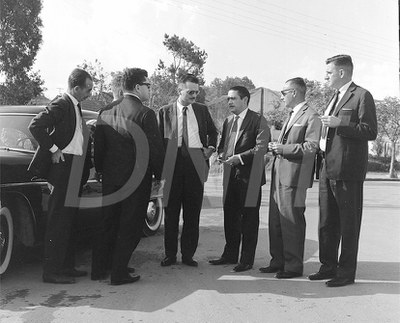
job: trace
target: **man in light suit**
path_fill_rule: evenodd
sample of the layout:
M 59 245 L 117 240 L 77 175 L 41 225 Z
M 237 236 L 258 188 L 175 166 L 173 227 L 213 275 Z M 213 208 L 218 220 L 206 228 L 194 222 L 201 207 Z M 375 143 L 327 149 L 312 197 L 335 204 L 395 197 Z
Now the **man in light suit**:
M 181 237 L 181 243 L 182 263 L 195 267 L 199 265 L 193 258 L 197 248 L 199 236 L 199 220 L 203 197 L 204 183 L 207 179 L 209 167 L 209 158 L 216 149 L 217 139 L 218 134 L 207 107 L 194 101 L 199 93 L 199 79 L 190 73 L 181 78 L 178 87 L 179 97 L 177 101 L 172 104 L 162 107 L 159 112 L 159 128 L 164 140 L 166 155 L 164 166 L 165 179 L 164 194 L 164 201 L 166 201 L 165 214 L 165 258 L 161 261 L 161 266 L 169 266 L 176 263 L 176 257 L 178 245 L 179 221 L 181 207 L 183 210 L 183 227 Z
M 240 243 L 242 245 L 239 263 L 232 270 L 236 272 L 243 272 L 251 269 L 253 265 L 258 236 L 259 222 L 259 211 L 261 200 L 261 186 L 265 184 L 264 158 L 270 138 L 270 130 L 264 117 L 248 108 L 250 97 L 249 91 L 244 86 L 235 86 L 228 91 L 228 105 L 233 114 L 224 121 L 221 140 L 218 148 L 219 160 L 224 163 L 223 188 L 224 227 L 226 244 L 223 252 L 220 258 L 208 261 L 213 265 L 234 264 L 238 263 Z
M 326 80 L 328 85 L 337 91 L 329 103 L 324 115 L 321 119 L 323 125 L 321 133 L 320 150 L 321 166 L 319 180 L 320 219 L 319 224 L 319 257 L 321 264 L 319 271 L 309 276 L 309 280 L 320 280 L 332 278 L 325 283 L 329 287 L 338 287 L 353 284 L 355 277 L 363 201 L 363 183 L 367 172 L 368 154 L 368 141 L 377 138 L 377 126 L 376 111 L 373 97 L 369 92 L 352 82 L 353 64 L 350 55 L 338 55 L 326 60 Z M 338 255 L 339 244 L 341 249 L 339 260 Z
M 312 186 L 313 180 L 315 155 L 317 150 L 320 136 L 321 122 L 316 111 L 305 102 L 306 84 L 302 78 L 294 78 L 286 81 L 281 94 L 286 107 L 291 111 L 283 127 L 278 142 L 270 143 L 269 148 L 274 156 L 271 173 L 271 182 L 269 212 L 269 235 L 271 260 L 269 266 L 260 268 L 263 273 L 276 273 L 276 278 L 285 279 L 302 276 L 303 270 L 303 261 L 306 223 L 304 218 L 306 194 L 307 189 Z
M 159 132 L 155 112 L 142 103 L 149 100 L 150 86 L 147 71 L 139 68 L 128 68 L 123 71 L 122 82 L 124 97 L 99 115 L 95 135 L 95 170 L 103 176 L 103 202 L 107 200 L 112 193 L 117 198 L 126 195 L 123 199 L 103 207 L 102 227 L 97 234 L 97 238 L 94 244 L 91 279 L 98 280 L 106 278 L 110 259 L 112 259 L 110 285 L 120 285 L 136 282 L 140 277 L 128 266 L 132 253 L 140 241 L 151 191 L 152 175 L 157 179 L 161 179 L 164 156 L 163 142 Z
M 77 68 L 73 70 L 68 79 L 68 91 L 55 99 L 47 106 L 45 111 L 38 114 L 30 123 L 29 129 L 40 146 L 28 169 L 35 175 L 47 179 L 52 186 L 48 209 L 48 220 L 45 239 L 43 281 L 49 283 L 57 283 L 66 284 L 75 282 L 75 277 L 85 276 L 87 272 L 75 269 L 73 245 L 74 245 L 73 226 L 78 209 L 77 205 L 73 206 L 67 205 L 66 198 L 73 190 L 74 186 L 78 188 L 87 180 L 90 166 L 90 155 L 85 152 L 90 151 L 89 138 L 89 132 L 83 119 L 80 104 L 85 99 L 90 96 L 93 85 L 92 78 L 86 71 Z M 48 165 L 44 170 L 43 165 Z M 80 170 L 75 174 L 76 169 Z

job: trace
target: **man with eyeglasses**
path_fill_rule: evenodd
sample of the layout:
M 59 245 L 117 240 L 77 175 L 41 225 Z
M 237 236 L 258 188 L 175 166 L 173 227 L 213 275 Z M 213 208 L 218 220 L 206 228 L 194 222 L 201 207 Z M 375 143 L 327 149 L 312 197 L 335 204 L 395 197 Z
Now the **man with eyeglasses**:
M 147 71 L 139 68 L 128 68 L 123 71 L 122 79 L 123 99 L 109 109 L 102 112 L 99 116 L 95 132 L 95 163 L 96 171 L 102 174 L 103 192 L 103 216 L 101 226 L 96 236 L 93 249 L 91 280 L 101 280 L 106 278 L 108 274 L 108 266 L 111 258 L 111 285 L 119 285 L 136 282 L 140 278 L 128 264 L 132 254 L 141 239 L 143 225 L 151 192 L 152 174 L 157 180 L 161 179 L 164 156 L 164 149 L 158 127 L 155 112 L 142 103 L 149 100 L 149 92 L 150 86 Z M 109 198 L 113 195 L 115 200 Z
M 313 182 L 313 171 L 315 156 L 318 146 L 321 126 L 321 122 L 317 113 L 305 100 L 306 90 L 305 81 L 300 77 L 287 80 L 281 93 L 281 98 L 291 113 L 285 122 L 277 142 L 269 143 L 269 149 L 274 155 L 271 173 L 271 183 L 269 209 L 269 243 L 271 259 L 269 266 L 260 268 L 261 273 L 276 273 L 275 277 L 279 279 L 287 279 L 302 276 L 306 222 L 304 217 L 305 209 L 306 192 Z
M 357 256 L 363 204 L 363 183 L 366 175 L 368 162 L 368 141 L 377 138 L 377 125 L 376 112 L 374 100 L 370 92 L 352 82 L 353 66 L 352 58 L 348 55 L 337 55 L 326 60 L 326 79 L 328 86 L 336 90 L 324 114 L 321 118 L 323 126 L 321 135 L 319 156 L 322 160 L 319 172 L 319 196 L 320 210 L 319 233 L 319 257 L 321 264 L 319 271 L 309 276 L 309 280 L 320 280 L 331 279 L 325 283 L 329 287 L 340 287 L 354 283 L 357 264 Z M 339 244 L 342 248 L 338 260 Z
M 203 197 L 204 183 L 207 179 L 209 167 L 209 158 L 216 149 L 217 141 L 217 131 L 206 106 L 196 102 L 196 98 L 199 93 L 199 79 L 190 73 L 180 79 L 178 86 L 179 97 L 176 102 L 161 108 L 159 112 L 159 128 L 164 140 L 164 144 L 166 151 L 166 156 L 164 168 L 166 179 L 164 190 L 165 212 L 165 258 L 161 261 L 161 266 L 170 266 L 176 263 L 177 257 L 180 211 L 183 210 L 183 225 L 181 237 L 181 245 L 182 263 L 196 268 L 199 264 L 193 258 L 198 245 L 199 233 L 199 220 Z

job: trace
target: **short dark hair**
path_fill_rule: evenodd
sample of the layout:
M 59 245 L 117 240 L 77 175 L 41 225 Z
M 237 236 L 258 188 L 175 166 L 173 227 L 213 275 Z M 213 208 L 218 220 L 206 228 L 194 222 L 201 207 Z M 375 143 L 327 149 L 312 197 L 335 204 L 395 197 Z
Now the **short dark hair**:
M 132 91 L 137 84 L 144 82 L 146 77 L 148 77 L 148 74 L 146 70 L 139 68 L 127 68 L 123 70 L 122 81 L 122 85 L 123 89 L 127 90 Z
M 326 60 L 326 64 L 333 63 L 335 66 L 349 68 L 351 72 L 353 69 L 353 64 L 352 59 L 350 55 L 340 54 L 327 59 Z
M 194 84 L 199 84 L 199 79 L 193 74 L 187 73 L 180 77 L 179 82 L 185 84 L 187 82 L 196 83 Z
M 248 99 L 247 104 L 249 104 L 250 100 L 250 93 L 246 87 L 242 86 L 234 86 L 230 88 L 229 91 L 231 90 L 233 91 L 237 91 L 241 99 L 243 99 L 245 97 L 249 98 Z
M 295 85 L 301 94 L 305 95 L 307 88 L 306 84 L 303 78 L 299 77 L 295 77 L 295 78 L 290 79 L 285 82 L 287 83 L 291 83 Z
M 69 89 L 72 89 L 77 86 L 81 87 L 85 87 L 86 83 L 87 78 L 88 79 L 92 80 L 92 78 L 90 74 L 86 71 L 83 69 L 79 68 L 75 68 L 71 73 L 68 79 L 68 85 Z

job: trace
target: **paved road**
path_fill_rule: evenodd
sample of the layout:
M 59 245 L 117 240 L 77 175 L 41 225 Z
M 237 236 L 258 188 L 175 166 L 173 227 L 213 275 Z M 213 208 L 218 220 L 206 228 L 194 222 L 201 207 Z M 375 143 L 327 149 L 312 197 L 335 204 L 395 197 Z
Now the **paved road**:
M 76 285 L 54 285 L 41 283 L 41 266 L 38 260 L 17 267 L 2 280 L 0 322 L 7 322 L 222 322 L 400 322 L 400 245 L 399 241 L 400 223 L 400 182 L 366 182 L 364 210 L 356 284 L 336 289 L 326 288 L 323 283 L 308 281 L 305 277 L 283 281 L 275 279 L 272 274 L 260 274 L 257 268 L 266 264 L 268 245 L 267 227 L 268 183 L 263 191 L 260 234 L 254 270 L 239 274 L 231 273 L 231 266 L 209 266 L 206 260 L 220 255 L 224 244 L 222 220 L 220 179 L 212 177 L 205 188 L 207 193 L 202 214 L 200 244 L 196 256 L 200 263 L 197 269 L 178 264 L 168 268 L 160 268 L 159 263 L 163 254 L 163 230 L 153 237 L 142 240 L 131 261 L 143 278 L 138 283 L 122 286 L 110 286 L 107 281 L 93 282 L 88 278 L 82 278 Z M 318 183 L 309 191 L 306 210 L 307 228 L 305 259 L 305 276 L 318 269 L 318 250 L 317 228 L 318 220 L 317 197 Z M 90 252 L 84 249 L 78 256 L 81 268 L 89 270 Z

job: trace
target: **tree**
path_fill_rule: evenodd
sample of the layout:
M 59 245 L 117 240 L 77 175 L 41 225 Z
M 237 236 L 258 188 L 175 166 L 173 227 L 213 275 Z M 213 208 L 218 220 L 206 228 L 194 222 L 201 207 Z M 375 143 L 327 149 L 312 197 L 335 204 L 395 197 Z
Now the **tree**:
M 382 132 L 389 140 L 391 143 L 391 159 L 389 171 L 389 178 L 398 178 L 394 166 L 395 162 L 396 150 L 396 145 L 400 138 L 400 99 L 396 97 L 387 97 L 382 101 L 377 101 L 376 107 L 376 111 L 378 124 L 378 133 Z
M 41 94 L 45 89 L 41 86 L 45 83 L 41 78 L 38 72 L 32 71 L 32 67 L 35 61 L 37 53 L 42 42 L 42 36 L 41 32 L 42 22 L 39 16 L 42 8 L 41 0 L 29 0 L 25 1 L 3 0 L 0 3 L 0 75 L 5 78 L 5 82 L 0 82 L 0 104 L 27 104 L 29 100 Z
M 237 77 L 227 77 L 223 80 L 219 78 L 215 78 L 210 84 L 210 85 L 205 87 L 205 91 L 208 99 L 210 101 L 216 100 L 215 99 L 227 94 L 230 88 L 234 86 L 240 85 L 246 87 L 249 91 L 255 88 L 254 82 L 246 76 L 242 77 L 243 78 Z
M 102 104 L 106 105 L 112 101 L 112 95 L 107 94 L 111 92 L 111 88 L 109 83 L 106 79 L 109 77 L 109 73 L 104 71 L 104 69 L 101 63 L 97 58 L 93 63 L 85 60 L 82 64 L 77 66 L 85 70 L 92 76 L 93 82 L 93 88 L 91 97 L 88 98 L 88 100 L 96 101 L 100 101 Z
M 168 52 L 172 55 L 172 61 L 168 66 L 164 61 L 160 60 L 157 68 L 155 72 L 151 77 L 151 81 L 153 85 L 152 99 L 150 105 L 154 110 L 170 102 L 176 95 L 178 81 L 181 76 L 187 73 L 195 74 L 200 80 L 200 86 L 204 83 L 203 79 L 204 65 L 208 56 L 206 52 L 202 50 L 192 42 L 183 37 L 179 37 L 176 35 L 170 36 L 165 33 L 163 44 L 166 48 Z M 198 101 L 205 97 L 201 95 L 199 95 Z
M 334 90 L 326 85 L 314 80 L 309 80 L 305 79 L 307 87 L 306 100 L 319 114 L 323 114 L 330 99 L 334 95 Z

